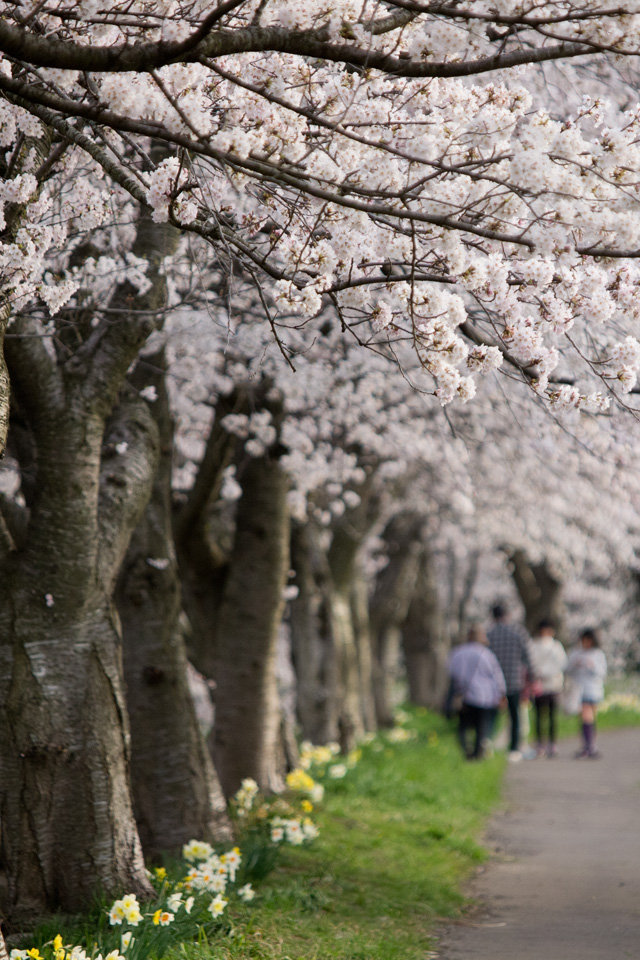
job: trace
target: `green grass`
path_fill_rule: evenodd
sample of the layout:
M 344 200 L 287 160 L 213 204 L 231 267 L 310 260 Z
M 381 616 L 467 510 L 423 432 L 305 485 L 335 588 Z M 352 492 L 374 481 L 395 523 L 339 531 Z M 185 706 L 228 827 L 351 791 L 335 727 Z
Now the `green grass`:
M 257 896 L 250 905 L 233 898 L 218 929 L 201 935 L 199 941 L 181 943 L 163 954 L 172 960 L 386 960 L 426 960 L 435 926 L 441 918 L 459 916 L 467 904 L 460 886 L 486 854 L 479 842 L 486 819 L 499 801 L 504 758 L 499 756 L 478 764 L 464 762 L 454 737 L 454 724 L 425 711 L 411 711 L 412 740 L 392 744 L 384 733 L 362 749 L 361 761 L 341 780 L 326 782 L 325 800 L 312 814 L 321 834 L 310 846 L 282 848 L 276 869 L 256 885 Z M 108 931 L 106 900 L 82 918 L 51 918 L 28 937 L 28 942 L 11 946 L 41 947 L 60 932 L 65 943 L 84 943 L 91 955 L 93 943 Z
M 316 813 L 321 836 L 308 848 L 287 849 L 276 871 L 264 882 L 252 907 L 236 911 L 235 931 L 214 943 L 213 956 L 238 960 L 242 957 L 264 960 L 405 960 L 424 960 L 437 919 L 459 915 L 465 904 L 460 884 L 485 854 L 478 841 L 486 818 L 498 801 L 504 759 L 495 758 L 481 764 L 468 764 L 462 759 L 448 722 L 424 712 L 411 715 L 419 736 L 414 741 L 390 745 L 379 740 L 364 749 L 360 764 L 343 780 L 329 785 L 322 809 Z M 181 947 L 173 957 L 203 956 L 200 948 Z
M 257 898 L 248 906 L 234 898 L 217 930 L 169 950 L 169 960 L 390 960 L 424 960 L 429 956 L 434 930 L 441 918 L 460 916 L 467 904 L 461 889 L 465 880 L 486 855 L 480 843 L 485 820 L 499 802 L 504 754 L 477 764 L 464 762 L 454 736 L 454 724 L 423 710 L 410 712 L 414 740 L 392 744 L 384 733 L 363 749 L 360 763 L 342 780 L 328 782 L 324 803 L 312 813 L 321 834 L 311 846 L 282 848 L 276 869 L 256 884 Z M 82 918 L 54 918 L 39 928 L 24 946 L 40 945 L 62 931 L 65 942 L 92 944 L 106 924 L 106 901 Z M 615 706 L 599 715 L 599 730 L 640 724 L 640 700 Z M 567 736 L 577 733 L 578 718 L 561 716 L 560 735 Z M 615 694 L 637 691 L 613 686 L 608 692 Z

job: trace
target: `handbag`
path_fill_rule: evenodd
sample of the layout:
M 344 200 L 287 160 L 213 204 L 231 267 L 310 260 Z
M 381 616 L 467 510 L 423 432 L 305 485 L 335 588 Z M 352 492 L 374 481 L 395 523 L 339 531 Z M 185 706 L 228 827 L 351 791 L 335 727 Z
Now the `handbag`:
M 570 677 L 565 677 L 563 689 L 560 694 L 560 705 L 563 712 L 569 715 L 576 715 L 580 712 L 582 701 L 582 689 L 580 685 Z

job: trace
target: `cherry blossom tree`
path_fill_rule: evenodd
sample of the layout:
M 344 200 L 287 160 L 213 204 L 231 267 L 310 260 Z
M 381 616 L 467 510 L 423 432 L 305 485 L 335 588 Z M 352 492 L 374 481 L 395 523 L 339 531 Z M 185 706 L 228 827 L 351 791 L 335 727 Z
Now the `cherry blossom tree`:
M 171 258 L 182 236 L 206 246 L 221 278 L 210 296 L 228 299 L 230 317 L 237 288 L 253 282 L 269 330 L 286 355 L 297 324 L 306 337 L 313 317 L 330 304 L 333 327 L 386 366 L 391 360 L 417 386 L 415 405 L 434 395 L 441 404 L 473 398 L 477 374 L 503 366 L 555 410 L 604 411 L 611 395 L 626 403 L 640 364 L 640 346 L 631 334 L 639 315 L 637 197 L 640 113 L 635 107 L 610 117 L 598 99 L 588 99 L 560 121 L 534 103 L 516 70 L 529 64 L 638 52 L 639 25 L 635 5 L 610 8 L 591 0 L 557 5 L 442 3 L 299 0 L 226 0 L 213 9 L 203 0 L 138 0 L 128 3 L 0 3 L 0 187 L 2 243 L 0 250 L 0 450 L 7 443 L 9 389 L 13 394 L 9 450 L 22 475 L 18 496 L 3 498 L 0 516 L 0 803 L 3 817 L 2 862 L 9 875 L 9 910 L 76 909 L 95 883 L 144 892 L 147 887 L 129 793 L 129 742 L 113 591 L 133 531 L 151 495 L 159 454 L 158 430 L 142 396 L 125 377 L 172 299 Z M 358 486 L 393 480 L 393 455 L 378 452 L 376 421 L 334 419 L 350 440 L 332 444 L 306 411 L 312 394 L 282 423 L 280 467 L 293 482 L 291 510 L 310 503 L 319 526 L 336 528 L 331 546 L 334 618 L 351 676 L 355 641 L 348 588 L 358 547 L 347 522 L 364 501 Z M 275 444 L 273 418 L 260 409 L 228 421 L 224 434 L 247 433 L 244 445 L 257 462 Z M 353 393 L 385 398 L 342 357 L 348 346 L 337 349 L 345 380 L 325 375 L 338 413 L 355 404 Z M 398 402 L 396 446 L 429 443 L 410 426 L 420 414 Z M 358 731 L 357 706 L 344 712 L 346 739 Z M 336 344 L 317 324 L 320 349 Z M 303 442 L 303 422 L 313 426 L 311 447 Z M 369 532 L 366 515 L 356 541 Z M 27 797 L 28 817 L 17 807 Z
M 16 916 L 58 906 L 76 910 L 95 887 L 149 890 L 130 795 L 130 738 L 123 682 L 119 623 L 112 596 L 130 538 L 152 493 L 160 452 L 159 432 L 144 395 L 124 378 L 150 333 L 162 323 L 168 294 L 163 264 L 179 239 L 172 225 L 154 223 L 144 211 L 137 212 L 117 189 L 108 195 L 91 160 L 87 167 L 78 152 L 67 157 L 59 180 L 44 182 L 38 202 L 48 230 L 66 233 L 67 246 L 59 262 L 74 272 L 75 301 L 52 321 L 38 300 L 25 301 L 11 322 L 5 348 L 13 395 L 9 449 L 18 483 L 2 499 L 0 688 L 2 692 L 0 802 L 3 812 L 1 859 L 8 878 L 7 913 Z M 24 143 L 25 157 L 48 145 Z M 77 206 L 67 195 L 77 189 Z

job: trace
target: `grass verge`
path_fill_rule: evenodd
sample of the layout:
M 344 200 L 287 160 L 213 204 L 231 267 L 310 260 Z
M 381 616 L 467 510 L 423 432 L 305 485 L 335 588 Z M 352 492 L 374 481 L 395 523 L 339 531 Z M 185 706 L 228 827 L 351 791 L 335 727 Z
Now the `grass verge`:
M 328 785 L 323 807 L 314 813 L 321 835 L 309 848 L 284 850 L 278 868 L 258 890 L 258 897 L 250 907 L 237 910 L 233 928 L 213 945 L 209 955 L 230 959 L 286 960 L 424 960 L 436 920 L 460 914 L 465 903 L 460 884 L 485 854 L 478 841 L 486 818 L 499 799 L 503 759 L 497 757 L 477 765 L 463 761 L 448 722 L 425 711 L 411 713 L 412 740 L 394 744 L 382 735 L 363 749 L 360 763 L 341 780 Z M 173 957 L 203 957 L 202 947 L 180 946 Z
M 464 762 L 454 738 L 454 725 L 426 711 L 412 710 L 406 728 L 381 734 L 361 751 L 360 762 L 341 779 L 328 780 L 324 803 L 312 813 L 321 835 L 310 847 L 280 848 L 277 869 L 256 885 L 256 900 L 245 905 L 235 898 L 216 927 L 201 928 L 197 943 L 187 939 L 167 951 L 150 941 L 143 957 L 169 956 L 172 960 L 395 960 L 423 960 L 428 957 L 434 928 L 441 918 L 458 916 L 466 906 L 461 885 L 485 854 L 479 842 L 484 824 L 499 799 L 504 757 L 499 755 L 476 765 Z M 106 923 L 107 901 L 82 918 L 52 918 L 28 939 L 41 947 L 62 931 L 64 942 L 86 943 L 89 958 L 97 950 L 90 947 Z M 599 714 L 599 729 L 640 725 L 640 699 L 634 691 L 612 689 L 608 693 L 608 707 Z M 578 725 L 576 717 L 561 717 L 560 735 L 574 735 Z
M 276 869 L 256 885 L 256 899 L 248 905 L 234 898 L 215 929 L 201 926 L 198 941 L 172 941 L 178 945 L 161 947 L 162 927 L 148 927 L 153 935 L 140 956 L 165 956 L 175 960 L 353 960 L 426 960 L 435 926 L 439 919 L 459 915 L 466 904 L 460 885 L 485 855 L 479 841 L 486 818 L 499 800 L 504 758 L 497 756 L 479 764 L 464 762 L 454 737 L 454 726 L 443 718 L 417 709 L 407 714 L 407 727 L 380 734 L 359 752 L 359 762 L 341 779 L 325 779 L 325 800 L 312 814 L 321 834 L 310 846 L 281 848 Z M 45 960 L 51 955 L 53 936 L 61 934 L 63 943 L 84 943 L 88 953 L 66 954 L 66 960 L 85 960 L 97 952 L 109 930 L 106 900 L 82 918 L 51 918 L 29 937 L 30 945 L 42 948 Z M 136 928 L 138 954 L 142 945 L 140 928 Z M 145 915 L 155 906 L 142 905 Z M 42 960 L 37 950 L 30 955 Z M 119 926 L 113 932 L 119 938 Z

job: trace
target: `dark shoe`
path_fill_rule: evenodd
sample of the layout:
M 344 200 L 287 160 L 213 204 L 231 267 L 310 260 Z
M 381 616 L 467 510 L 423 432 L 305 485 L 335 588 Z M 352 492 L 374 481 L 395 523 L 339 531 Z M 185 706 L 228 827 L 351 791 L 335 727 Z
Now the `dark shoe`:
M 552 758 L 557 757 L 558 753 L 558 747 L 554 744 L 549 744 L 546 754 L 547 758 Z
M 575 753 L 574 758 L 577 759 L 585 759 L 590 757 L 590 755 L 589 751 L 585 748 Z

